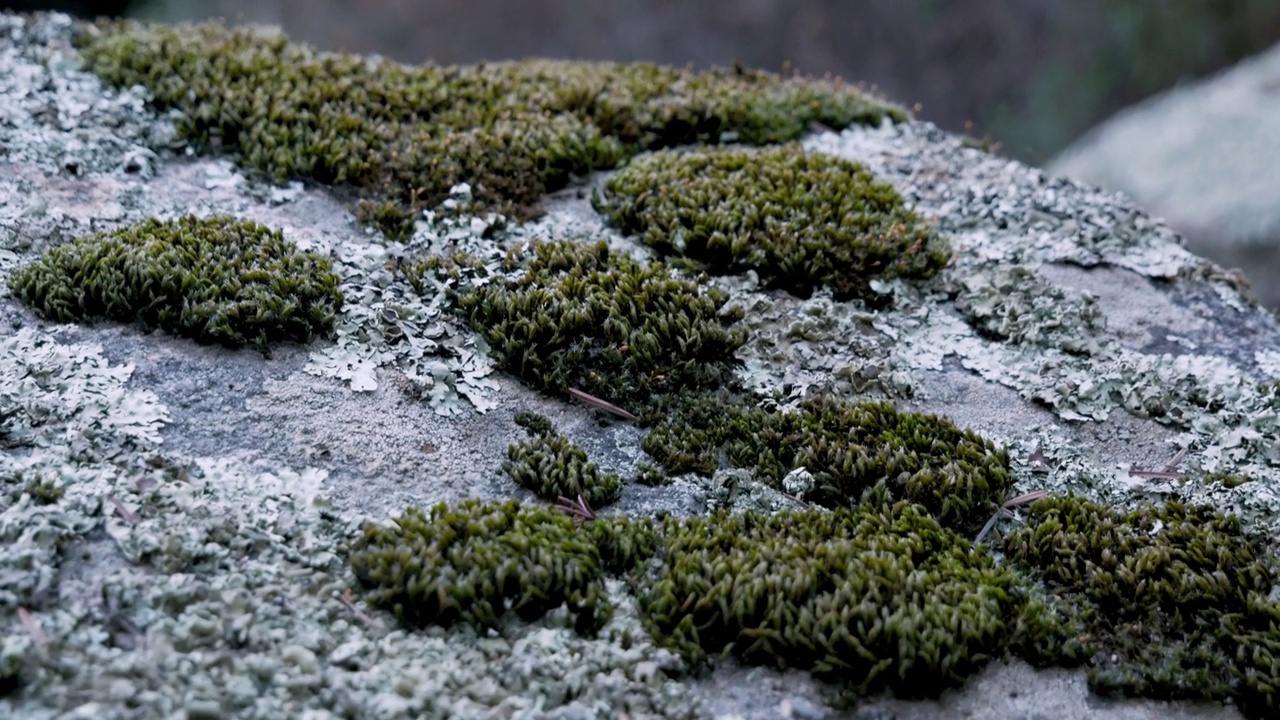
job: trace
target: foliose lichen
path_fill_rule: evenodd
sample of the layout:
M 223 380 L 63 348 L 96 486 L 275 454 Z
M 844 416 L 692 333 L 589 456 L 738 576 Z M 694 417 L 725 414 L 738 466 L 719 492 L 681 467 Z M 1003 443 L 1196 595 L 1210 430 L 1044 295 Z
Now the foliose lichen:
M 524 426 L 530 435 L 529 439 L 509 446 L 507 459 L 502 464 L 503 471 L 519 485 L 533 491 L 540 499 L 554 503 L 561 498 L 583 501 L 591 508 L 599 508 L 614 502 L 622 496 L 623 484 L 616 474 L 601 472 L 597 465 L 591 462 L 583 449 L 555 431 L 549 420 L 542 416 L 531 413 L 519 413 L 515 422 Z
M 905 112 L 842 83 L 791 78 L 737 68 L 702 73 L 653 65 L 547 61 L 454 66 L 408 66 L 346 54 L 321 53 L 278 35 L 212 25 L 169 27 L 125 22 L 99 25 L 82 37 L 79 46 L 89 68 L 115 86 L 146 85 L 158 110 L 180 109 L 179 133 L 201 151 L 222 149 L 239 153 L 242 163 L 280 181 L 296 178 L 356 186 L 373 198 L 396 201 L 414 210 L 435 205 L 459 182 L 474 183 L 480 203 L 525 217 L 545 194 L 594 169 L 609 168 L 644 149 L 703 142 L 769 143 L 797 139 L 816 121 L 833 128 L 907 118 Z
M 596 193 L 592 204 L 622 233 L 635 235 L 663 256 L 689 260 L 715 274 L 728 274 L 754 270 L 765 284 L 808 297 L 816 287 L 830 287 L 837 299 L 880 300 L 869 285 L 875 279 L 930 277 L 946 264 L 950 250 L 923 220 L 910 211 L 892 185 L 877 181 L 865 168 L 849 160 L 806 151 L 800 144 L 761 148 L 719 148 L 664 150 L 637 157 L 606 181 L 603 194 Z
M 278 231 L 231 217 L 200 218 L 189 216 L 168 222 L 152 219 L 137 225 L 86 236 L 51 249 L 32 263 L 14 269 L 7 282 L 14 296 L 56 322 L 89 322 L 101 319 L 143 323 L 203 342 L 239 347 L 251 341 L 264 352 L 272 341 L 291 340 L 306 342 L 329 333 L 343 300 L 330 259 L 298 250 Z

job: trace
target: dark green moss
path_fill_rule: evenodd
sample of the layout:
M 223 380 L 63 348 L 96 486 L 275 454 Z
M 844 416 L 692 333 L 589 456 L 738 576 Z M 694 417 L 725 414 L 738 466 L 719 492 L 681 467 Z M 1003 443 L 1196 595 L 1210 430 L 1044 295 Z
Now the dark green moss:
M 866 491 L 883 484 L 893 498 L 920 503 L 945 526 L 967 533 L 977 531 L 1004 500 L 1011 484 L 1007 451 L 939 416 L 897 411 L 892 404 L 880 402 L 850 402 L 819 396 L 807 400 L 794 412 L 769 411 L 726 394 L 682 397 L 654 412 L 662 418 L 642 443 L 645 450 L 671 472 L 710 472 L 718 467 L 722 455 L 734 466 L 754 469 L 761 480 L 778 489 L 788 472 L 803 466 L 815 477 L 816 486 L 804 499 L 828 508 L 856 506 Z
M 442 504 L 425 513 L 417 508 L 408 508 L 391 527 L 368 524 L 352 549 L 351 565 L 372 604 L 390 610 L 409 625 L 466 623 L 483 628 L 495 628 L 508 608 L 524 619 L 534 619 L 557 607 L 567 606 L 575 617 L 575 628 L 593 636 L 612 613 L 604 592 L 601 557 L 589 537 L 579 532 L 570 518 L 547 508 L 523 508 L 514 501 L 498 504 L 469 500 L 451 508 Z
M 553 425 L 548 418 L 537 413 L 525 412 L 517 412 L 513 418 L 515 423 L 526 430 L 527 433 L 532 437 L 556 435 L 555 430 Z
M 584 525 L 584 529 L 598 550 L 607 572 L 617 575 L 626 575 L 654 556 L 660 546 L 660 536 L 652 518 L 631 519 L 625 516 L 598 517 Z
M 668 484 L 669 478 L 664 471 L 648 463 L 639 463 L 636 469 L 635 482 L 643 486 L 654 487 Z
M 835 128 L 907 117 L 904 112 L 839 83 L 794 79 L 739 69 L 702 73 L 650 65 L 539 61 L 456 67 L 411 67 L 344 54 L 321 54 L 304 45 L 249 29 L 229 30 L 217 25 L 167 27 L 129 22 L 102 24 L 79 44 L 89 69 L 117 86 L 145 85 L 159 110 L 180 109 L 179 132 L 201 150 L 237 151 L 243 164 L 278 180 L 301 178 L 327 183 L 350 183 L 375 196 L 405 204 L 436 205 L 456 182 L 471 182 L 479 204 L 520 214 L 530 211 L 543 195 L 592 170 L 613 167 L 630 154 L 654 147 L 727 140 L 763 144 L 797 139 L 816 121 Z
M 254 223 L 223 216 L 205 219 L 188 216 L 168 223 L 153 219 L 121 229 L 82 237 L 53 249 L 34 262 L 14 270 L 8 284 L 15 297 L 56 322 L 89 322 L 100 319 L 143 323 L 203 342 L 239 347 L 251 341 L 264 352 L 271 341 L 286 340 L 307 341 L 330 332 L 343 299 L 339 288 L 340 280 L 328 258 L 299 250 L 280 233 Z
M 507 269 L 524 271 L 514 280 L 500 280 L 460 289 L 457 295 L 458 306 L 473 328 L 487 339 L 501 367 L 532 386 L 564 397 L 571 387 L 638 413 L 656 397 L 683 388 L 714 388 L 731 380 L 736 349 L 745 341 L 745 331 L 727 326 L 739 316 L 719 316 L 727 297 L 715 288 L 701 288 L 695 280 L 675 276 L 660 263 L 642 264 L 627 256 L 611 253 L 605 243 L 548 242 L 532 244 L 527 255 L 511 254 Z M 406 265 L 405 273 L 419 291 L 432 291 L 424 285 L 426 274 L 450 272 L 437 258 Z
M 508 449 L 508 459 L 502 463 L 502 470 L 518 484 L 531 490 L 541 499 L 554 503 L 561 498 L 576 500 L 580 497 L 590 507 L 599 508 L 616 501 L 622 495 L 622 483 L 615 474 L 601 472 L 595 464 L 590 462 L 585 451 L 562 436 L 556 434 L 549 420 L 542 416 L 530 413 L 520 413 L 515 421 L 526 427 L 531 437 L 526 441 L 510 445 Z
M 41 475 L 28 479 L 23 488 L 23 492 L 31 498 L 33 502 L 43 505 L 57 504 L 65 496 L 66 488 L 62 484 Z
M 1189 507 L 1172 502 L 1161 508 L 1147 506 L 1125 513 L 1074 497 L 1044 499 L 1034 504 L 1026 524 L 1004 540 L 1006 557 L 1044 583 L 1049 598 L 1038 616 L 1030 621 L 1023 654 L 1041 662 L 1073 663 L 1088 659 L 1090 685 L 1096 692 L 1173 699 L 1233 700 L 1259 717 L 1272 717 L 1280 707 L 1275 691 L 1280 685 L 1280 606 L 1267 599 L 1276 576 L 1261 540 L 1245 535 L 1238 520 L 1207 507 Z
M 837 299 L 875 299 L 868 283 L 873 279 L 930 277 L 946 264 L 950 252 L 923 221 L 908 209 L 891 185 L 876 181 L 866 169 L 851 161 L 819 153 L 808 153 L 798 144 L 766 148 L 715 148 L 663 151 L 637 157 L 607 181 L 603 194 L 594 196 L 594 205 L 620 232 L 635 234 L 663 255 L 690 259 L 713 273 L 724 274 L 755 270 L 766 284 L 806 296 L 819 286 L 831 287 Z
M 661 551 L 662 567 L 644 580 L 639 591 L 639 606 L 653 637 L 697 665 L 717 653 L 731 653 L 745 661 L 786 668 L 806 668 L 870 694 L 887 688 L 902 696 L 936 695 L 1001 654 L 1009 624 L 1022 603 L 1014 576 L 965 539 L 941 527 L 918 506 L 901 503 L 886 509 L 784 512 L 768 518 L 754 513 L 694 518 L 667 527 Z

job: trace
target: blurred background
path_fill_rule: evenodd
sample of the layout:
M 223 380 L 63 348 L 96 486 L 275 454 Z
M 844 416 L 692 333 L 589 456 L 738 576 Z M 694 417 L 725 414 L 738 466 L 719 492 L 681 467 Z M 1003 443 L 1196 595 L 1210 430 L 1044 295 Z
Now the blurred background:
M 80 15 L 120 15 L 168 21 L 220 18 L 277 25 L 293 38 L 327 49 L 379 54 L 404 62 L 460 63 L 539 56 L 582 59 L 641 60 L 702 67 L 735 63 L 772 70 L 789 66 L 809 75 L 830 74 L 865 83 L 943 128 L 987 140 L 1004 155 L 1126 193 L 1187 236 L 1193 248 L 1227 266 L 1245 266 L 1269 305 L 1280 301 L 1280 170 L 1280 49 L 1265 53 L 1280 41 L 1280 0 L 493 0 L 136 0 L 40 2 L 0 0 L 0 5 L 21 10 L 56 7 Z M 1248 59 L 1252 74 L 1245 90 L 1207 100 L 1202 87 L 1223 82 L 1217 73 Z M 1229 134 L 1230 145 L 1203 143 L 1204 133 Z M 1198 153 L 1211 163 L 1208 177 L 1195 162 Z M 1275 264 L 1275 275 L 1260 280 L 1261 265 Z M 1127 113 L 1116 113 L 1160 93 L 1165 94 Z M 1169 96 L 1186 100 L 1170 108 Z M 1116 135 L 1116 122 L 1130 130 Z

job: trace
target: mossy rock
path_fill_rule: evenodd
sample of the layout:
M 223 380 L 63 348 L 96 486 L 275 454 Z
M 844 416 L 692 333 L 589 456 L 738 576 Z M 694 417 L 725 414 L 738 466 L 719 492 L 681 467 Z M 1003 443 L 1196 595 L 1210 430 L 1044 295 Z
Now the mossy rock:
M 638 591 L 640 610 L 653 637 L 697 665 L 720 653 L 730 653 L 748 662 L 784 668 L 804 668 L 846 684 L 863 694 L 889 689 L 902 696 L 935 695 L 963 680 L 1003 651 L 1009 624 L 1023 603 L 1014 574 L 995 566 L 990 555 L 940 525 L 918 506 L 901 503 L 887 508 L 787 511 L 770 517 L 754 513 L 693 518 L 666 527 L 660 569 L 647 575 Z
M 879 300 L 869 287 L 872 279 L 928 278 L 944 267 L 950 255 L 946 245 L 906 205 L 890 184 L 876 181 L 864 167 L 852 161 L 820 153 L 808 153 L 798 143 L 766 148 L 713 148 L 666 150 L 637 157 L 606 182 L 603 194 L 594 195 L 593 204 L 620 232 L 637 235 L 662 255 L 690 259 L 717 275 L 755 270 L 764 283 L 807 297 L 818 287 L 830 287 L 837 299 Z
M 716 388 L 731 381 L 735 353 L 745 340 L 745 331 L 731 326 L 741 315 L 720 312 L 728 297 L 716 288 L 703 288 L 693 279 L 677 276 L 661 263 L 643 264 L 627 256 L 610 252 L 605 242 L 589 244 L 562 241 L 533 243 L 526 255 L 514 250 L 507 260 L 507 271 L 522 271 L 514 278 L 459 289 L 456 302 L 472 327 L 486 338 L 501 367 L 536 388 L 564 397 L 569 389 L 577 389 L 639 414 L 658 396 L 689 388 Z M 424 274 L 450 271 L 435 258 L 406 265 L 409 280 L 424 293 Z
M 663 418 L 643 441 L 643 449 L 673 473 L 692 471 L 709 474 L 718 467 L 722 454 L 734 466 L 753 469 L 761 480 L 781 491 L 784 476 L 802 466 L 812 474 L 815 484 L 803 499 L 830 508 L 856 506 L 867 491 L 883 485 L 893 498 L 919 503 L 945 526 L 966 533 L 976 533 L 1005 499 L 1012 483 L 1007 451 L 975 433 L 960 429 L 944 417 L 900 411 L 887 402 L 853 402 L 820 395 L 804 401 L 795 411 L 766 410 L 725 394 L 681 397 L 659 410 Z
M 492 504 L 471 499 L 452 507 L 440 503 L 428 513 L 412 506 L 396 519 L 394 526 L 367 524 L 353 547 L 349 562 L 372 604 L 387 609 L 411 626 L 464 622 L 480 628 L 496 628 L 508 608 L 524 620 L 537 619 L 550 610 L 564 606 L 573 614 L 577 631 L 594 635 L 612 612 L 604 593 L 602 560 L 590 537 L 581 533 L 569 517 L 546 508 L 526 508 L 513 501 Z
M 197 218 L 189 215 L 174 221 L 151 220 L 116 230 L 85 236 L 52 249 L 34 262 L 14 270 L 8 282 L 13 296 L 55 322 L 90 322 L 100 319 L 136 321 L 202 342 L 238 347 L 250 342 L 265 351 L 270 341 L 307 341 L 330 334 L 343 298 L 330 258 L 299 250 L 279 232 L 252 222 L 227 217 Z
M 508 446 L 508 459 L 502 463 L 502 470 L 518 484 L 533 491 L 541 500 L 556 502 L 562 498 L 572 501 L 581 500 L 592 508 L 599 508 L 614 502 L 621 497 L 623 484 L 616 474 L 601 472 L 597 465 L 591 462 L 583 449 L 555 432 L 549 420 L 542 416 L 530 413 L 520 413 L 516 419 L 517 423 L 525 426 L 531 437 L 527 440 Z
M 294 178 L 355 185 L 372 197 L 399 202 L 411 210 L 439 203 L 456 183 L 471 182 L 478 204 L 519 216 L 530 214 L 544 195 L 593 170 L 613 167 L 630 155 L 650 148 L 730 140 L 756 144 L 798 139 L 815 121 L 837 129 L 854 124 L 906 119 L 906 113 L 842 83 L 789 78 L 739 68 L 701 73 L 646 64 L 534 61 L 463 66 L 407 66 L 346 54 L 319 53 L 306 45 L 251 29 L 228 29 L 216 24 L 171 27 L 120 22 L 100 24 L 79 42 L 88 69 L 119 88 L 140 84 L 150 89 L 158 110 L 181 110 L 178 129 L 197 149 L 237 151 L 243 164 L 279 181 Z
M 1126 513 L 1072 496 L 1045 499 L 1033 504 L 1027 523 L 1004 538 L 1003 549 L 1009 559 L 1042 582 L 1053 601 L 1045 604 L 1024 636 L 1027 646 L 1019 653 L 1042 664 L 1072 664 L 1088 661 L 1090 686 L 1095 692 L 1171 699 L 1232 700 L 1256 717 L 1273 717 L 1280 708 L 1280 605 L 1268 598 L 1277 576 L 1262 539 L 1247 536 L 1238 520 L 1213 509 L 1170 502 L 1163 507 L 1143 506 Z

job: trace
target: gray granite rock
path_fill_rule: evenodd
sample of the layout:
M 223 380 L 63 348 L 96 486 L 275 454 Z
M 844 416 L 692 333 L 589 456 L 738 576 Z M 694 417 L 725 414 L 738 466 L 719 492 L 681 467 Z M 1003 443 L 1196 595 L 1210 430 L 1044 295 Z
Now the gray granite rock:
M 111 91 L 78 67 L 65 16 L 32 22 L 0 14 L 0 414 L 12 445 L 0 451 L 0 474 L 29 473 L 58 480 L 66 495 L 52 508 L 6 498 L 0 505 L 0 661 L 31 663 L 22 691 L 0 698 L 0 716 L 19 718 L 128 717 L 364 718 L 619 717 L 777 718 L 842 716 L 825 705 L 831 691 L 807 675 L 722 663 L 703 677 L 681 677 L 675 657 L 646 638 L 625 584 L 610 582 L 616 613 L 598 638 L 579 637 L 551 618 L 483 634 L 461 628 L 408 631 L 348 593 L 356 581 L 340 557 L 355 525 L 417 505 L 468 498 L 525 497 L 499 470 L 508 445 L 523 435 L 511 417 L 520 409 L 543 413 L 603 467 L 629 476 L 643 456 L 637 427 L 599 423 L 589 409 L 541 396 L 493 369 L 478 338 L 381 271 L 390 255 L 447 241 L 485 252 L 490 219 L 425 217 L 407 245 L 374 238 L 335 196 L 317 187 L 261 185 L 224 160 L 196 158 L 175 142 L 171 119 L 150 113 L 142 90 Z M 1280 323 L 1244 298 L 1234 278 L 1183 248 L 1173 233 L 1125 200 L 979 151 L 923 122 L 809 136 L 809 149 L 855 159 L 892 184 L 953 243 L 955 261 L 934 283 L 883 283 L 894 308 L 876 313 L 819 293 L 806 300 L 764 291 L 749 278 L 712 279 L 746 309 L 752 339 L 742 352 L 744 380 L 755 387 L 890 399 L 905 409 L 940 413 L 1011 448 L 1016 491 L 1074 492 L 1121 507 L 1172 497 L 1213 504 L 1274 537 L 1280 525 L 1280 411 L 1261 383 L 1280 379 Z M 334 256 L 348 300 L 334 342 L 280 348 L 268 359 L 114 324 L 60 325 L 43 321 L 7 294 L 9 272 L 46 249 L 89 231 L 188 212 L 233 214 L 278 228 L 298 245 Z M 994 663 L 964 688 L 927 703 L 874 698 L 845 718 L 1235 718 L 1233 707 L 1091 699 L 1079 672 Z M 779 493 L 726 493 L 723 474 L 654 488 L 627 486 L 619 511 L 690 513 L 741 500 L 769 509 Z M 640 254 L 638 241 L 614 234 L 574 191 L 548 199 L 546 218 L 512 230 L 508 239 L 599 237 Z M 1233 487 L 1133 473 L 1181 454 L 1185 471 L 1243 473 L 1252 481 Z M 377 328 L 388 306 L 437 345 L 392 344 Z M 436 392 L 414 397 L 403 386 L 429 379 Z M 181 572 L 153 560 L 157 555 L 188 559 Z
M 1047 165 L 1048 172 L 1128 194 L 1146 212 L 1162 218 L 1186 238 L 1190 249 L 1228 268 L 1242 268 L 1259 299 L 1270 308 L 1280 306 L 1280 154 L 1280 49 L 1280 45 L 1205 80 L 1180 86 L 1119 113 L 1076 141 Z

